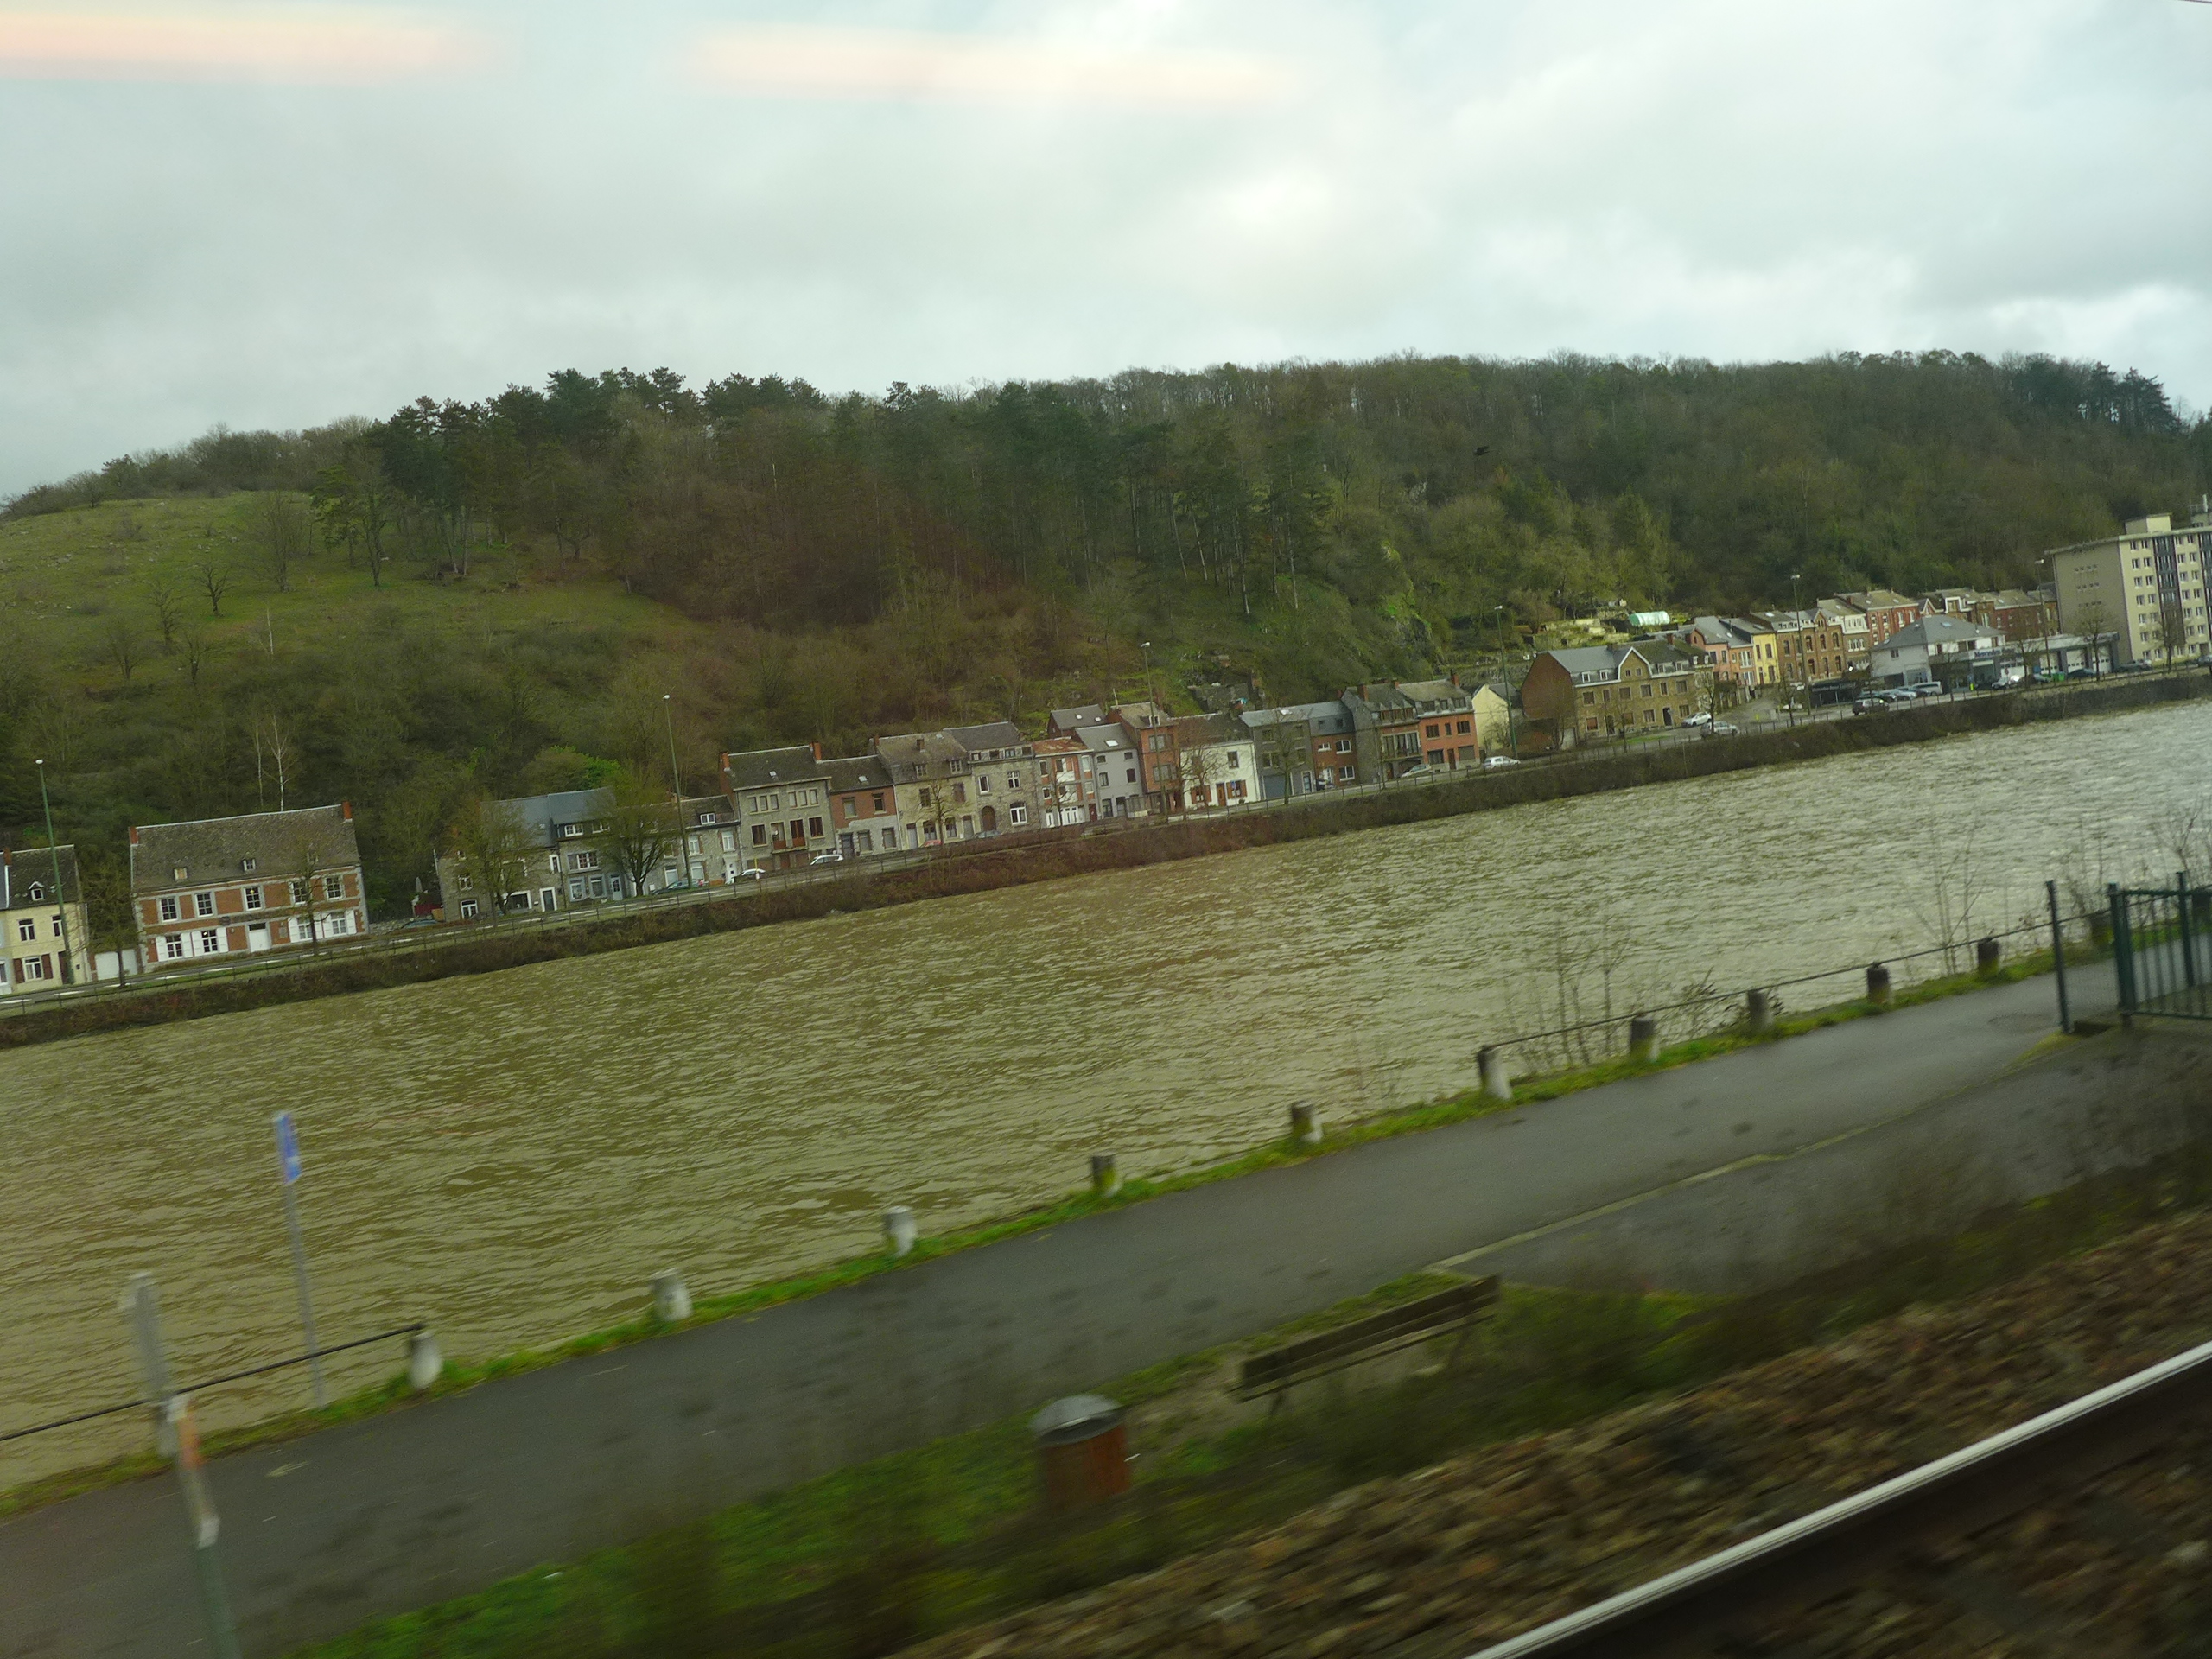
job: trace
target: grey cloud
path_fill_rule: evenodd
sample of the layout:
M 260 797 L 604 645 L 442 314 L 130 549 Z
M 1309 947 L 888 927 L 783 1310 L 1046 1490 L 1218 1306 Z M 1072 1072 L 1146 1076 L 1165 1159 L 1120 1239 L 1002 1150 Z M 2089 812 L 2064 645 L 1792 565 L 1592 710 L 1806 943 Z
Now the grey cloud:
M 1891 0 L 1777 8 L 1745 0 L 1359 5 L 1302 0 L 961 6 L 917 0 L 882 6 L 454 10 L 514 47 L 502 72 L 363 90 L 0 82 L 0 493 L 222 422 L 286 426 L 387 410 L 419 393 L 468 397 L 571 364 L 803 374 L 828 388 L 1103 372 L 1126 365 L 1419 350 L 1516 354 L 1570 349 L 1726 359 L 1922 346 L 2061 351 L 2141 366 L 2199 405 L 2212 401 L 2212 269 L 2190 140 L 2212 108 L 2212 6 L 1972 0 L 1941 9 Z M 702 94 L 676 77 L 685 41 L 708 25 L 807 21 L 1085 41 L 1126 52 L 1242 54 L 1287 66 L 1297 84 L 1281 99 L 1226 111 L 1011 107 Z

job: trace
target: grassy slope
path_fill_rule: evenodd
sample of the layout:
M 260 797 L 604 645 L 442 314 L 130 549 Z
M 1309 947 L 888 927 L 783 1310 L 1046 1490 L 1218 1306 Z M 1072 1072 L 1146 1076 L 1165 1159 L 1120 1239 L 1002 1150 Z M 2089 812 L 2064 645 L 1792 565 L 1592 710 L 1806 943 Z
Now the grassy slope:
M 104 702 L 125 704 L 173 687 L 186 676 L 181 657 L 161 652 L 149 593 L 162 579 L 179 589 L 184 626 L 206 631 L 219 678 L 227 658 L 266 654 L 268 631 L 273 628 L 278 651 L 319 651 L 391 627 L 472 639 L 571 626 L 614 626 L 636 648 L 682 648 L 701 632 L 674 613 L 597 575 L 556 580 L 545 562 L 525 550 L 480 547 L 465 582 L 428 582 L 407 563 L 391 565 L 380 588 L 341 555 L 318 551 L 292 566 L 289 591 L 279 592 L 257 561 L 250 524 L 257 494 L 143 500 L 0 522 L 0 601 L 48 651 L 48 664 L 73 687 Z M 107 652 L 104 632 L 116 617 L 127 618 L 140 633 L 145 659 L 126 683 Z M 230 569 L 232 582 L 219 615 L 213 613 L 194 567 L 211 554 Z

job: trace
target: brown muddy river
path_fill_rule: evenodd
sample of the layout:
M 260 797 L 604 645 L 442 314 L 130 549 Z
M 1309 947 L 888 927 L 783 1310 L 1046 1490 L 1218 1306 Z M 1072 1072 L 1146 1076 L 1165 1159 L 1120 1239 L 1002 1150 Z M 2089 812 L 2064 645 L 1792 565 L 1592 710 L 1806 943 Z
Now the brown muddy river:
M 1616 1008 L 1664 1001 L 1704 976 L 1733 988 L 1932 944 L 1935 875 L 1970 860 L 1976 932 L 2018 921 L 2066 849 L 2100 832 L 2115 865 L 2171 869 L 2157 833 L 2163 816 L 2207 800 L 2212 704 L 2194 704 L 1491 813 L 0 1053 L 0 1432 L 131 1397 L 137 1385 L 116 1299 L 132 1269 L 158 1276 L 180 1382 L 277 1357 L 299 1340 L 269 1117 L 289 1108 L 300 1122 L 307 1173 L 300 1194 L 324 1341 L 428 1318 L 452 1357 L 483 1357 L 608 1324 L 639 1311 L 652 1270 L 683 1266 L 696 1295 L 715 1294 L 874 1248 L 885 1205 L 912 1204 L 927 1232 L 1016 1210 L 1077 1185 L 1095 1149 L 1141 1173 L 1215 1159 L 1276 1134 L 1290 1099 L 1310 1096 L 1337 1119 L 1469 1084 L 1478 1043 L 1554 1022 L 1561 954 L 1583 965 L 1585 1013 L 1599 995 L 1590 963 L 1609 963 Z M 0 1486 L 144 1443 L 136 1416 L 0 1446 Z M 208 1419 L 232 1422 L 305 1402 L 305 1374 L 207 1395 Z M 336 1366 L 341 1389 L 396 1370 L 397 1344 Z

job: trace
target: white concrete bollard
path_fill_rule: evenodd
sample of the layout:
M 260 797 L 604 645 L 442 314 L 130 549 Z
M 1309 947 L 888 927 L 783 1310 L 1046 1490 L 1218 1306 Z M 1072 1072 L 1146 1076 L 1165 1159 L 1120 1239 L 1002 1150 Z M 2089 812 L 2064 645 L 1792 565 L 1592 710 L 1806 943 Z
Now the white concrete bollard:
M 407 1351 L 407 1375 L 410 1384 L 416 1392 L 426 1391 L 437 1381 L 443 1370 L 442 1357 L 434 1334 L 426 1328 L 409 1334 Z
M 883 1231 L 893 1259 L 901 1258 L 912 1251 L 918 1239 L 918 1225 L 914 1211 L 909 1206 L 897 1205 L 887 1209 L 882 1217 Z
M 1121 1187 L 1122 1180 L 1117 1170 L 1116 1154 L 1093 1154 L 1090 1159 L 1091 1191 L 1094 1194 L 1102 1198 L 1112 1196 Z
M 1297 1144 L 1307 1147 L 1319 1146 L 1324 1138 L 1321 1118 L 1313 1103 L 1302 1102 L 1292 1104 L 1289 1110 L 1291 1136 Z
M 1511 1078 L 1503 1053 L 1494 1046 L 1484 1046 L 1478 1052 L 1478 1059 L 1481 1093 L 1497 1100 L 1509 1103 L 1513 1097 Z
M 679 1323 L 691 1316 L 692 1304 L 683 1276 L 679 1270 L 667 1269 L 655 1273 L 651 1279 L 652 1311 L 656 1319 L 668 1324 Z
M 1639 1014 L 1632 1017 L 1630 1028 L 1630 1055 L 1632 1059 L 1647 1064 L 1656 1061 L 1659 1050 L 1658 1028 L 1656 1018 L 1650 1015 Z

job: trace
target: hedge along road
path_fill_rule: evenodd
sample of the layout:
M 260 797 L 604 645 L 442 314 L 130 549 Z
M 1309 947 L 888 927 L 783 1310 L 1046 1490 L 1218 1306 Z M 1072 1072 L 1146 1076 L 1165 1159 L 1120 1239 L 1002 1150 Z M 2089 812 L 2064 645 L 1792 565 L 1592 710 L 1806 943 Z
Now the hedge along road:
M 1748 984 L 1926 944 L 1937 874 L 1956 876 L 1970 839 L 1978 927 L 2017 921 L 2086 823 L 2143 869 L 2171 868 L 2152 823 L 2200 799 L 2212 704 L 2028 728 L 1565 801 L 33 1047 L 1 1055 L 0 1255 L 13 1294 L 0 1334 L 1 1430 L 131 1397 L 137 1387 L 114 1299 L 129 1271 L 157 1274 L 180 1375 L 212 1376 L 283 1353 L 299 1339 L 269 1115 L 293 1110 L 303 1136 L 302 1221 L 327 1341 L 425 1317 L 456 1357 L 483 1357 L 634 1314 L 653 1269 L 683 1266 L 696 1294 L 720 1293 L 871 1249 L 884 1205 L 912 1204 L 928 1232 L 1016 1211 L 1076 1185 L 1089 1152 L 1112 1149 L 1132 1174 L 1215 1159 L 1277 1134 L 1287 1100 L 1310 1096 L 1338 1119 L 1467 1085 L 1479 1042 L 1556 1023 L 1561 961 L 1592 1012 L 1609 973 L 1615 1009 L 1672 1000 L 1689 981 Z M 0 1485 L 138 1447 L 142 1429 L 125 1418 L 0 1447 Z M 305 1380 L 286 1375 L 203 1401 L 216 1426 L 304 1403 Z M 334 1370 L 337 1390 L 390 1372 L 395 1357 L 373 1349 Z

